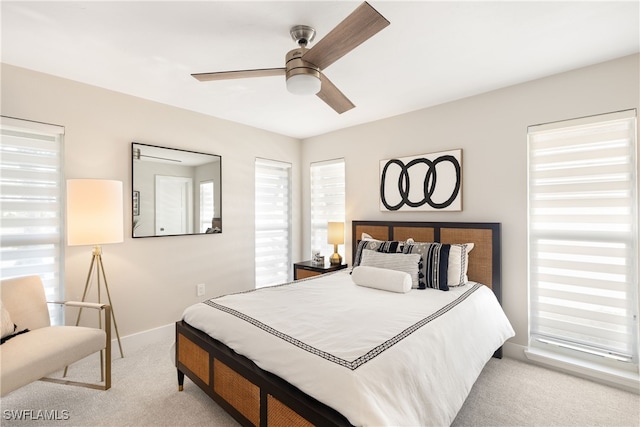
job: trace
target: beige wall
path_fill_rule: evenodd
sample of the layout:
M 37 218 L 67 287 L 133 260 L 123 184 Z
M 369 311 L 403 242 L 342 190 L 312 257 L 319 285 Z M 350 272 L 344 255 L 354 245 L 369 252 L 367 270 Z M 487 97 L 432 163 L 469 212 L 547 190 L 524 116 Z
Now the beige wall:
M 526 130 L 529 125 L 607 112 L 640 107 L 638 54 L 613 61 L 308 139 L 304 142 L 168 106 L 3 64 L 1 114 L 65 126 L 65 170 L 67 178 L 103 178 L 123 180 L 130 201 L 130 142 L 136 142 L 222 154 L 224 232 L 220 235 L 132 239 L 130 225 L 126 227 L 124 243 L 104 246 L 104 259 L 121 335 L 127 335 L 170 324 L 179 318 L 185 306 L 203 299 L 195 295 L 195 284 L 206 283 L 208 297 L 253 287 L 253 194 L 254 158 L 261 157 L 293 162 L 294 188 L 294 237 L 294 260 L 309 259 L 309 162 L 345 157 L 347 180 L 347 219 L 389 220 L 478 221 L 502 222 L 503 230 L 503 305 L 516 330 L 515 345 L 525 345 L 527 336 L 526 187 Z M 463 211 L 450 213 L 380 212 L 378 205 L 378 164 L 381 159 L 455 149 L 463 149 Z M 68 299 L 80 297 L 90 258 L 89 247 L 66 247 L 66 291 Z M 132 206 L 128 203 L 124 213 L 128 225 Z M 350 244 L 350 227 L 347 223 L 347 249 Z M 345 256 L 351 262 L 348 248 Z
M 528 329 L 527 310 L 527 126 L 583 116 L 639 107 L 639 55 L 634 55 L 598 65 L 565 73 L 383 120 L 308 139 L 303 142 L 302 170 L 306 172 L 310 162 L 344 156 L 346 165 L 346 199 L 347 221 L 364 220 L 502 222 L 502 254 L 503 306 L 517 333 L 512 343 L 526 346 Z M 463 211 L 447 213 L 380 212 L 379 207 L 379 160 L 459 148 L 463 150 Z M 310 204 L 306 193 L 303 197 L 303 230 L 302 254 L 308 257 L 310 249 L 309 220 L 306 207 Z M 308 174 L 303 173 L 302 189 L 310 188 Z M 347 237 L 346 247 L 350 248 L 351 232 L 350 226 L 346 229 Z M 346 250 L 347 260 L 351 263 L 351 251 Z
M 103 246 L 103 257 L 120 334 L 124 336 L 169 324 L 179 319 L 185 307 L 204 298 L 196 296 L 196 284 L 205 283 L 208 297 L 254 287 L 254 162 L 256 156 L 293 163 L 294 199 L 294 236 L 300 236 L 300 141 L 211 117 L 27 70 L 3 64 L 1 111 L 2 115 L 65 126 L 65 178 L 103 178 L 123 181 L 125 190 L 125 243 Z M 224 233 L 216 235 L 210 235 L 132 239 L 131 234 L 131 145 L 132 141 L 222 155 L 222 192 Z M 65 247 L 66 299 L 81 298 L 91 255 L 91 247 Z M 293 253 L 299 253 L 299 242 L 294 242 Z

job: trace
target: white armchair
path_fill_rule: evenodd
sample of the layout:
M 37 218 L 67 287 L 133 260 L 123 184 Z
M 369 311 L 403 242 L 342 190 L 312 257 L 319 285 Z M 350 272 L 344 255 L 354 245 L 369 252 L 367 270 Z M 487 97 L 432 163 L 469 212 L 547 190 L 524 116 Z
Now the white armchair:
M 0 285 L 1 295 L 3 340 L 6 335 L 13 335 L 0 346 L 0 395 L 3 396 L 16 389 L 39 379 L 54 382 L 106 390 L 111 387 L 111 343 L 110 306 L 106 304 L 71 302 L 59 303 L 69 306 L 102 310 L 104 317 L 104 329 L 76 326 L 51 326 L 43 285 L 39 276 L 29 276 L 3 280 Z M 100 382 L 92 383 L 70 381 L 63 378 L 48 378 L 47 376 L 99 351 L 101 352 L 100 362 L 101 374 Z

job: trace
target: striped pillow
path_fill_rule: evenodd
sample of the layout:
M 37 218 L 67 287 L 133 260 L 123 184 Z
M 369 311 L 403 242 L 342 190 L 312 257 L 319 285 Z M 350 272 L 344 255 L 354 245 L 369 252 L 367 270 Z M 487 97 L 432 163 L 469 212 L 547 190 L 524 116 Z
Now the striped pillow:
M 419 254 L 388 253 L 384 253 L 371 250 L 363 250 L 360 266 L 367 266 L 406 272 L 411 276 L 412 288 L 418 288 L 419 286 L 418 277 L 419 265 L 421 258 Z
M 422 259 L 422 263 L 418 279 L 420 285 L 420 289 L 430 288 L 439 289 L 442 291 L 448 291 L 450 287 L 461 286 L 468 282 L 467 271 L 469 263 L 469 252 L 473 247 L 473 243 L 461 244 L 425 243 L 415 243 L 404 247 L 404 253 L 419 253 Z
M 404 253 L 409 254 L 420 254 L 421 260 L 421 264 L 419 270 L 419 289 L 433 288 L 445 291 L 449 291 L 448 282 L 448 278 L 449 256 L 451 245 L 436 243 L 416 243 L 412 244 L 407 244 L 404 248 Z
M 448 287 L 462 286 L 468 282 L 468 275 L 467 277 L 469 253 L 474 247 L 474 243 L 468 243 L 464 244 L 451 244 L 449 259 L 448 274 Z
M 402 253 L 405 242 L 399 241 L 391 241 L 369 240 L 363 240 L 359 242 L 353 262 L 352 261 L 353 268 L 360 265 L 363 251 L 367 250 L 380 252 L 385 253 Z

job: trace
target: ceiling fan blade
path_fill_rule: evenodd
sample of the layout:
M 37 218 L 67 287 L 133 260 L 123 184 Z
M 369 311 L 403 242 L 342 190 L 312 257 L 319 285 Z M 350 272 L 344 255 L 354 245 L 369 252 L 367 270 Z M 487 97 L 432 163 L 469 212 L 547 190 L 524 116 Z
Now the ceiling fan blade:
M 284 68 L 270 68 L 266 69 L 243 70 L 233 71 L 191 74 L 193 77 L 202 82 L 220 80 L 225 80 L 245 78 L 262 77 L 285 75 L 286 69 Z
M 321 85 L 321 89 L 316 95 L 332 108 L 339 114 L 341 114 L 355 107 L 355 105 L 331 82 L 322 72 L 320 75 Z
M 148 155 L 143 155 L 141 154 L 138 156 L 142 157 L 168 161 L 175 162 L 182 162 L 182 160 L 176 159 L 167 158 L 154 156 Z
M 303 56 L 304 60 L 318 67 L 323 70 L 330 65 L 390 24 L 390 22 L 365 1 L 308 51 Z

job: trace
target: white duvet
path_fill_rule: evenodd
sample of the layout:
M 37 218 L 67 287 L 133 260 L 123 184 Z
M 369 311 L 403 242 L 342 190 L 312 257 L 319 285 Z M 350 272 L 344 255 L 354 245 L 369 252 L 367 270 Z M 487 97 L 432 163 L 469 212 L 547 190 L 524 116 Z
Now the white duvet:
M 342 414 L 355 426 L 443 426 L 451 424 L 484 366 L 494 351 L 515 333 L 491 290 L 484 286 L 471 283 L 445 292 L 433 289 L 413 290 L 404 294 L 358 286 L 353 283 L 348 271 L 343 271 L 289 284 L 220 297 L 188 307 L 183 316 L 184 320 L 252 360 L 260 367 L 279 376 Z

